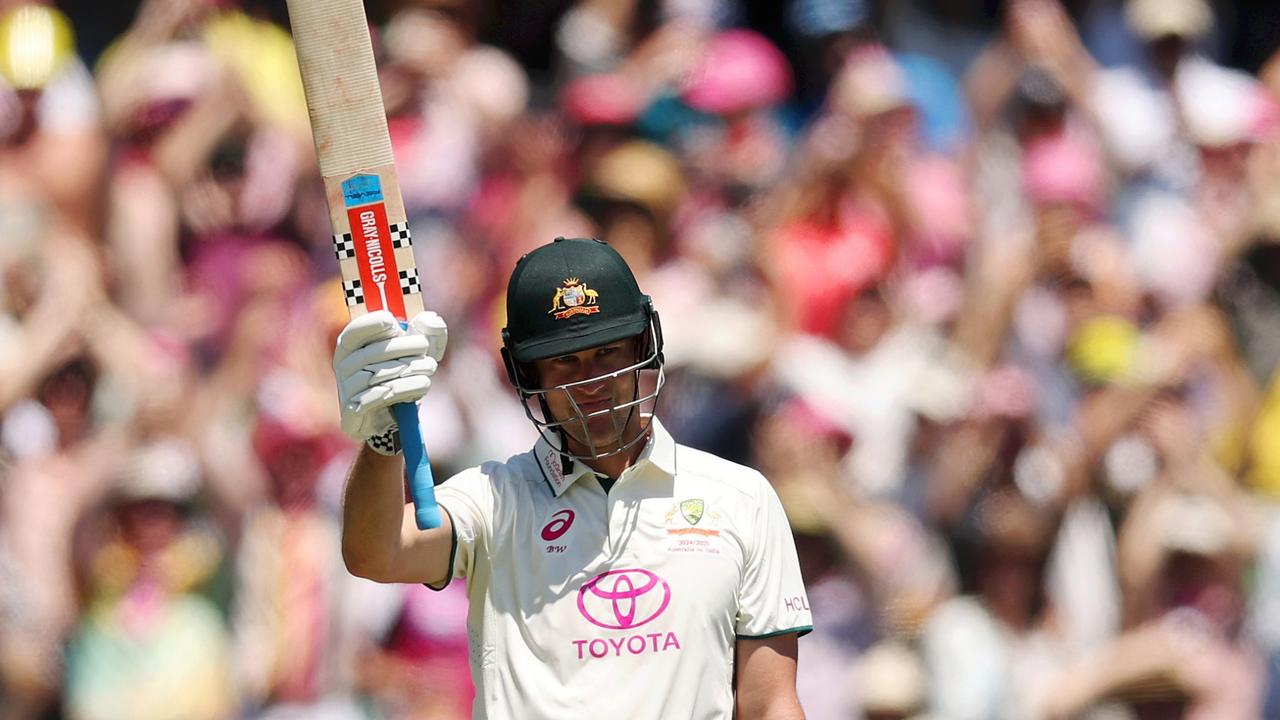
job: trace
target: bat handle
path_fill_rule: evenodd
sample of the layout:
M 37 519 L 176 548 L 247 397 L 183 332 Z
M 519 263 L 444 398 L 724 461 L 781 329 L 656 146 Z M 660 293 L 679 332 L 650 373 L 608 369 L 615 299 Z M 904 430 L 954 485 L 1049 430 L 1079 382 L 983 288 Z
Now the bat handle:
M 435 500 L 434 487 L 434 480 L 420 430 L 416 403 L 401 403 L 391 407 L 398 426 L 410 491 L 415 508 L 415 518 L 418 529 L 423 530 L 441 527 L 442 520 L 440 510 Z

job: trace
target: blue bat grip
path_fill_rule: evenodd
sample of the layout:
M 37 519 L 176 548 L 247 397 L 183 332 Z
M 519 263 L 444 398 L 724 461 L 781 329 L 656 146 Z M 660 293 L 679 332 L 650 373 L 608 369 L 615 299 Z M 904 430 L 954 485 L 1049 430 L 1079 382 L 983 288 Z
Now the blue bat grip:
M 391 407 L 398 426 L 410 491 L 415 508 L 415 518 L 418 529 L 423 530 L 441 527 L 442 522 L 441 513 L 435 499 L 433 478 L 428 457 L 424 446 L 418 421 L 417 406 L 413 403 L 401 403 Z

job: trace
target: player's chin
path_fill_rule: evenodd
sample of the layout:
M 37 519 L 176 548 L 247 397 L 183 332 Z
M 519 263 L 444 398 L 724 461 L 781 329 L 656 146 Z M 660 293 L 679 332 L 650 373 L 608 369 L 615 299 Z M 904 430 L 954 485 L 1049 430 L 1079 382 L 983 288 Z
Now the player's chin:
M 571 436 L 595 455 L 605 455 L 617 450 L 622 446 L 626 439 L 627 429 L 609 414 L 605 414 L 600 416 L 588 418 L 582 424 L 570 431 Z
M 606 455 L 618 449 L 622 444 L 621 434 L 611 426 L 600 428 L 592 428 L 584 443 L 594 455 Z

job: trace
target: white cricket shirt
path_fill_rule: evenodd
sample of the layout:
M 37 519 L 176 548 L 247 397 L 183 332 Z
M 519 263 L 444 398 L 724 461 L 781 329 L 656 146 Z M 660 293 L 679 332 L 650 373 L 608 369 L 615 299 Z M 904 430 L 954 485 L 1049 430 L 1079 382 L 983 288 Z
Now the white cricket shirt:
M 760 472 L 675 443 L 656 418 L 644 452 L 606 494 L 590 469 L 581 463 L 565 464 L 561 455 L 541 439 L 530 452 L 461 472 L 437 488 L 438 501 L 451 517 L 455 535 L 452 576 L 467 578 L 470 601 L 468 624 L 472 675 L 476 686 L 474 718 L 536 720 L 583 718 L 620 720 L 731 719 L 735 639 L 808 632 L 812 621 L 791 532 L 776 493 Z

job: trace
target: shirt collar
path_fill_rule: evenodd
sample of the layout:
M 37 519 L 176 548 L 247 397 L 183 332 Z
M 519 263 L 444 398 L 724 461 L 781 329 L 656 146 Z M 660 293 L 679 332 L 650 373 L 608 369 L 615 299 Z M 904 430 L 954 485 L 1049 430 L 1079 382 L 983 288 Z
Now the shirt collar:
M 655 415 L 651 420 L 651 430 L 650 437 L 637 461 L 638 466 L 648 463 L 667 476 L 674 476 L 676 471 L 675 453 L 676 449 L 676 442 Z
M 534 451 L 540 468 L 555 497 L 559 497 L 579 478 L 593 474 L 592 470 L 584 463 L 565 456 L 544 437 L 536 442 Z M 674 476 L 676 467 L 675 460 L 675 441 L 658 419 L 652 417 L 649 437 L 634 467 L 650 465 L 667 476 Z
M 539 465 L 543 475 L 555 497 L 559 497 L 579 478 L 592 472 L 588 466 L 563 454 L 544 437 L 540 437 L 536 444 L 534 451 Z

